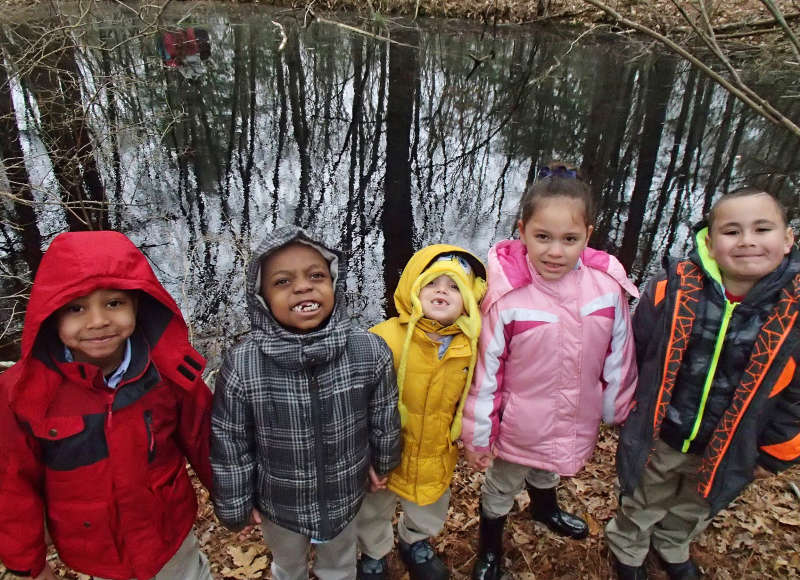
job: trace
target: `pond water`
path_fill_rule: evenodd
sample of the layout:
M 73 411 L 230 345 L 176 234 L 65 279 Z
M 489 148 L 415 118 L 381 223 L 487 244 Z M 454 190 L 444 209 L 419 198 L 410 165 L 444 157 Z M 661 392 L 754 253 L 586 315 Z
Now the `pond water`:
M 350 305 L 359 322 L 367 326 L 385 317 L 400 270 L 415 248 L 440 241 L 461 245 L 484 257 L 492 243 L 512 235 L 518 201 L 529 179 L 551 158 L 575 162 L 590 179 L 600 208 L 591 244 L 617 254 L 638 283 L 658 268 L 664 253 L 685 253 L 691 228 L 721 191 L 768 175 L 774 188 L 791 197 L 791 182 L 800 176 L 799 141 L 759 118 L 688 65 L 634 42 L 549 28 L 515 27 L 485 28 L 465 22 L 346 21 L 371 32 L 369 36 L 331 22 L 316 21 L 304 26 L 302 13 L 206 4 L 175 8 L 164 16 L 169 29 L 154 33 L 125 13 L 109 14 L 63 38 L 39 39 L 33 27 L 5 27 L 1 42 L 11 79 L 0 78 L 5 139 L 0 187 L 32 202 L 13 204 L 6 195 L 0 209 L 5 359 L 13 356 L 24 304 L 17 301 L 40 253 L 54 235 L 69 228 L 110 227 L 126 233 L 143 250 L 192 325 L 194 339 L 215 364 L 221 350 L 248 329 L 242 288 L 248 253 L 271 227 L 289 223 L 303 226 L 346 254 Z M 57 41 L 56 55 L 19 75 L 12 64 L 29 41 L 45 47 Z M 757 80 L 768 95 L 797 93 L 797 87 L 761 72 Z M 792 218 L 798 215 L 796 192 L 789 202 Z

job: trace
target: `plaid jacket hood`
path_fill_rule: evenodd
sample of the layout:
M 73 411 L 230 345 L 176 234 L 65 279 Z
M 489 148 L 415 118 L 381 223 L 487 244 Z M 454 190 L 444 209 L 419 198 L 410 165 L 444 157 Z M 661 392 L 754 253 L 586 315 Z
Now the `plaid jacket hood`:
M 345 305 L 343 261 L 340 254 L 317 243 L 300 227 L 284 227 L 276 230 L 266 236 L 255 250 L 248 268 L 246 283 L 248 312 L 251 320 L 251 336 L 261 347 L 265 355 L 275 358 L 281 367 L 299 369 L 310 362 L 315 363 L 331 360 L 339 354 L 345 343 L 350 324 Z M 261 296 L 261 265 L 270 254 L 292 242 L 305 243 L 319 251 L 329 263 L 335 286 L 335 304 L 329 320 L 313 332 L 306 334 L 296 334 L 283 327 L 273 316 Z
M 300 228 L 286 226 L 268 235 L 254 252 L 247 276 L 247 299 L 252 328 L 248 336 L 227 352 L 216 385 L 212 426 L 212 466 L 214 474 L 214 498 L 217 515 L 224 524 L 234 529 L 247 524 L 253 506 L 278 525 L 315 539 L 326 540 L 335 536 L 355 517 L 365 492 L 369 464 L 379 473 L 389 472 L 399 462 L 401 442 L 396 386 L 391 351 L 379 337 L 352 327 L 343 298 L 344 277 L 338 253 L 314 241 Z M 305 335 L 291 332 L 277 322 L 260 297 L 260 269 L 264 257 L 293 241 L 308 243 L 321 252 L 331 264 L 336 287 L 336 303 L 328 321 Z

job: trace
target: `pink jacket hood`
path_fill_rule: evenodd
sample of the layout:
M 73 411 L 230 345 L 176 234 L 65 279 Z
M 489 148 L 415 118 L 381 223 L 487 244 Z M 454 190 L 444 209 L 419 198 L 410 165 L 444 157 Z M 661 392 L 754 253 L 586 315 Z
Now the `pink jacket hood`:
M 479 346 L 480 355 L 464 413 L 462 439 L 467 448 L 474 451 L 493 451 L 499 457 L 511 462 L 547 470 L 568 476 L 573 475 L 584 465 L 593 452 L 601 419 L 608 423 L 621 423 L 627 416 L 637 377 L 628 296 L 638 296 L 637 289 L 627 278 L 623 267 L 612 255 L 588 247 L 584 250 L 576 267 L 558 281 L 543 280 L 529 263 L 525 245 L 517 239 L 499 242 L 490 250 L 488 260 L 488 290 L 482 306 L 483 320 Z
M 503 240 L 490 249 L 488 265 L 488 275 L 491 281 L 483 302 L 483 311 L 487 312 L 493 303 L 509 292 L 531 283 L 534 275 L 527 259 L 527 252 L 524 244 L 518 240 Z M 588 267 L 605 273 L 612 277 L 629 295 L 635 298 L 639 297 L 638 289 L 628 278 L 623 266 L 615 257 L 605 252 L 591 248 L 587 246 L 581 254 L 578 267 Z

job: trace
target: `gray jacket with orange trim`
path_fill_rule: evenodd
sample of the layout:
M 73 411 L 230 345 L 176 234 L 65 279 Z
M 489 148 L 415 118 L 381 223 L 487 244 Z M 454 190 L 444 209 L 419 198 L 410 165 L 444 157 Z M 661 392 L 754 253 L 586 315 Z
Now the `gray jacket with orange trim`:
M 741 303 L 731 303 L 726 298 L 716 265 L 704 250 L 704 231 L 697 232 L 698 246 L 687 261 L 666 260 L 665 270 L 648 284 L 633 319 L 639 369 L 639 383 L 634 397 L 635 405 L 621 431 L 617 457 L 617 468 L 623 494 L 631 494 L 638 484 L 656 437 L 680 451 L 702 455 L 698 492 L 709 501 L 713 514 L 727 506 L 752 479 L 757 464 L 776 473 L 800 461 L 800 372 L 795 371 L 800 349 L 800 329 L 797 320 L 800 307 L 800 252 L 794 249 L 775 271 L 761 279 Z

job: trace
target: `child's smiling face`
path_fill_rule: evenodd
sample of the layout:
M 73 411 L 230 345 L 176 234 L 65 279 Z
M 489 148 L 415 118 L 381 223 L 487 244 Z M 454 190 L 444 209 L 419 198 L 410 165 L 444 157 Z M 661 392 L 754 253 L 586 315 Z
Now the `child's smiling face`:
M 442 274 L 427 284 L 420 290 L 419 297 L 421 303 L 423 315 L 427 318 L 438 322 L 444 326 L 449 326 L 462 314 L 464 306 L 462 297 L 455 281 L 446 274 Z
M 707 239 L 707 245 L 710 256 L 718 263 L 725 288 L 734 295 L 743 296 L 762 278 L 777 268 L 785 256 L 790 252 L 793 242 L 793 231 L 787 226 L 775 201 L 766 194 L 754 194 L 722 201 L 715 207 L 713 220 Z
M 114 371 L 122 361 L 126 342 L 135 329 L 136 323 L 137 300 L 134 294 L 122 290 L 101 288 L 71 301 L 56 312 L 57 333 L 64 345 L 69 348 L 75 361 L 93 364 L 101 368 L 105 375 Z
M 544 280 L 552 281 L 559 280 L 575 267 L 581 253 L 586 246 L 593 227 L 586 224 L 586 208 L 581 200 L 563 196 L 553 196 L 539 201 L 534 212 L 526 222 L 520 220 L 518 224 L 521 240 L 526 247 L 528 260 Z
M 293 331 L 302 333 L 312 331 L 323 323 L 330 315 L 334 307 L 335 297 L 333 283 L 328 263 L 319 251 L 308 245 L 301 243 L 292 243 L 270 254 L 262 263 L 261 276 L 261 293 L 276 320 L 282 325 Z

